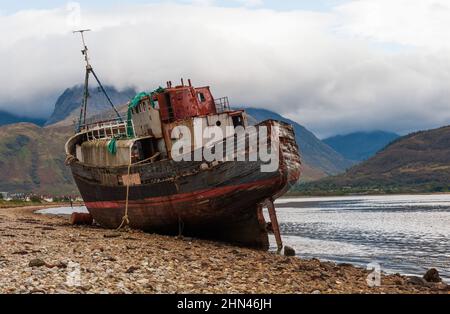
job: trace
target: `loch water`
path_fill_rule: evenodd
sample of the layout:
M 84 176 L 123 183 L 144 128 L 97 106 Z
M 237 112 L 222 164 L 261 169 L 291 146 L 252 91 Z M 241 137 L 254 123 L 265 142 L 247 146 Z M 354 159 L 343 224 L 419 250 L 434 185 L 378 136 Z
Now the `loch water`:
M 431 267 L 437 268 L 444 279 L 450 283 L 450 194 L 438 194 L 434 195 L 397 195 L 330 197 L 284 198 L 275 201 L 281 230 L 285 244 L 294 247 L 298 256 L 304 258 L 315 258 L 341 263 L 349 263 L 364 267 L 371 263 L 379 263 L 383 272 L 422 276 Z M 273 250 L 276 245 L 272 242 Z

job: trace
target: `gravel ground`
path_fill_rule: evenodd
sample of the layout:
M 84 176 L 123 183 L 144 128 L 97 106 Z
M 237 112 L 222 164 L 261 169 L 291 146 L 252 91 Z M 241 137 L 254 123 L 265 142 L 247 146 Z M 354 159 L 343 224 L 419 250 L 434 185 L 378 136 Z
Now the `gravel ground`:
M 417 277 L 411 278 L 398 275 L 382 275 L 381 286 L 372 288 L 367 285 L 368 271 L 349 265 L 342 265 L 316 260 L 304 260 L 294 257 L 287 257 L 273 253 L 235 247 L 219 243 L 189 238 L 178 238 L 144 233 L 137 231 L 124 231 L 118 232 L 90 226 L 76 227 L 69 225 L 67 218 L 54 216 L 45 216 L 32 213 L 39 207 L 0 209 L 0 293 L 187 293 L 444 293 L 449 294 L 450 287 L 443 283 L 428 283 Z

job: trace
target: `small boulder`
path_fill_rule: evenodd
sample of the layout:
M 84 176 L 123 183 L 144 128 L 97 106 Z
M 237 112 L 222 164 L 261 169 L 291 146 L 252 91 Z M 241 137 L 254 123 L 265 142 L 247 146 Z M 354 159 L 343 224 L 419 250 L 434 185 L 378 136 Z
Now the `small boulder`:
M 46 266 L 46 264 L 43 260 L 39 259 L 34 259 L 29 262 L 29 267 L 39 267 Z
M 407 283 L 412 285 L 423 286 L 427 286 L 427 282 L 423 278 L 415 276 L 410 276 L 408 277 L 407 278 Z
M 295 251 L 292 247 L 286 246 L 284 248 L 284 255 L 287 256 L 295 256 Z
M 106 261 L 116 262 L 117 260 L 115 257 L 111 256 L 107 256 L 103 259 Z
M 18 250 L 20 251 L 16 251 L 11 254 L 20 255 L 25 255 L 29 254 L 29 252 L 24 250 Z
M 234 249 L 230 251 L 230 253 L 236 255 L 240 254 L 240 252 L 238 250 Z
M 349 263 L 340 263 L 336 265 L 339 267 L 346 267 L 351 268 L 355 266 Z
M 427 282 L 436 283 L 442 282 L 442 280 L 440 276 L 439 277 L 439 272 L 434 268 L 430 268 L 423 277 L 423 279 L 427 281 Z
M 121 233 L 117 232 L 110 232 L 112 233 L 108 233 L 104 234 L 104 238 L 114 238 L 121 237 Z
M 139 270 L 139 267 L 132 266 L 125 272 L 128 274 L 134 273 L 135 271 Z

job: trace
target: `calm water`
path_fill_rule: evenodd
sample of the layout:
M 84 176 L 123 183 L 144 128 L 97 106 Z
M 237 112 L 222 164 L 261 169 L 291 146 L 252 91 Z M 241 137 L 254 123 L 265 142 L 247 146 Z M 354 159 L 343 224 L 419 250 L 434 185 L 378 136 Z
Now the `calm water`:
M 340 263 L 351 263 L 365 267 L 372 262 L 379 262 L 384 272 L 418 275 L 423 275 L 427 269 L 434 267 L 438 269 L 445 280 L 450 283 L 450 195 L 404 195 L 400 196 L 369 196 L 302 198 L 284 198 L 276 201 L 276 206 L 284 243 L 294 247 L 299 257 L 334 261 Z M 72 208 L 58 208 L 40 211 L 45 214 L 69 214 L 73 212 Z M 85 212 L 86 208 L 80 207 L 74 211 Z M 275 244 L 272 240 L 272 249 L 275 249 Z
M 76 206 L 72 207 L 66 207 L 52 208 L 40 210 L 36 211 L 36 213 L 42 214 L 61 215 L 70 215 L 74 212 L 81 213 L 88 213 L 88 211 L 85 206 Z
M 285 244 L 293 246 L 300 257 L 334 261 L 340 263 L 351 263 L 366 267 L 368 263 L 377 262 L 381 265 L 383 271 L 391 273 L 398 272 L 404 274 L 422 275 L 431 267 L 437 268 L 445 280 L 450 282 L 450 195 L 398 195 L 394 196 L 369 196 L 302 198 L 284 198 L 276 202 L 278 216 Z

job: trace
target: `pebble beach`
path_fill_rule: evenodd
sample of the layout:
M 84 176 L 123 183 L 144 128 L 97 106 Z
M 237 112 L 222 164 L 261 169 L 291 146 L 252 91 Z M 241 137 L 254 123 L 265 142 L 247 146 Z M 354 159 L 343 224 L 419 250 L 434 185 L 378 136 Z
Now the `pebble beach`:
M 369 294 L 400 293 L 435 293 L 450 294 L 450 287 L 444 282 L 429 282 L 420 277 L 381 274 L 381 286 L 370 287 L 366 281 L 370 272 L 347 264 L 336 264 L 315 259 L 303 260 L 296 257 L 289 257 L 274 253 L 236 247 L 221 243 L 190 238 L 162 236 L 133 230 L 119 231 L 108 230 L 97 226 L 72 226 L 66 217 L 36 214 L 36 210 L 44 207 L 0 208 L 0 293 L 13 294 L 64 294 L 68 293 L 113 294 L 143 293 L 147 294 L 170 293 L 242 293 L 261 294 L 270 293 L 307 294 L 356 293 Z

